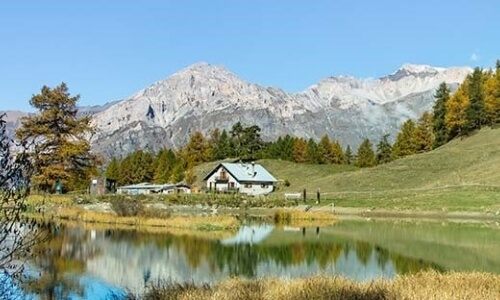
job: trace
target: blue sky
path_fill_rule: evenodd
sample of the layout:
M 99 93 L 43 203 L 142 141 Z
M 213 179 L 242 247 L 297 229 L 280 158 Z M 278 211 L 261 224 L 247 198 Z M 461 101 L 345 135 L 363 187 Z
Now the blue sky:
M 458 0 L 430 1 L 363 0 L 353 1 L 239 0 L 119 1 L 17 1 L 2 1 L 0 10 L 0 110 L 11 109 L 29 110 L 29 100 L 43 85 L 54 86 L 63 81 L 67 83 L 71 93 L 81 95 L 80 105 L 102 104 L 123 98 L 194 63 L 202 61 L 222 65 L 246 80 L 268 86 L 280 87 L 289 92 L 300 91 L 328 76 L 347 75 L 364 78 L 382 76 L 393 72 L 404 63 L 428 64 L 438 66 L 476 66 L 491 67 L 500 56 L 500 19 L 498 15 L 500 4 L 493 0 L 474 1 Z

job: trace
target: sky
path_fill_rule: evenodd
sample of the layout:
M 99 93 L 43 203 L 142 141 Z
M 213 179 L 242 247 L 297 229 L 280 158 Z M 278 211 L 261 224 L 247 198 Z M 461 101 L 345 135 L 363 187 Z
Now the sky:
M 279 87 L 288 92 L 299 92 L 329 76 L 347 75 L 362 78 L 378 78 L 392 73 L 405 63 L 424 64 L 442 67 L 459 66 L 492 67 L 500 56 L 500 20 L 498 16 L 500 5 L 497 0 L 468 1 L 464 0 L 422 0 L 416 1 L 394 0 L 324 0 L 251 0 L 178 0 L 62 1 L 17 0 L 0 2 L 0 110 L 17 110 L 32 111 L 28 100 L 45 85 L 54 87 L 65 81 L 71 94 L 81 96 L 78 105 L 98 105 L 125 98 L 157 81 L 161 80 L 194 63 L 201 62 L 224 66 L 243 79 L 266 86 Z

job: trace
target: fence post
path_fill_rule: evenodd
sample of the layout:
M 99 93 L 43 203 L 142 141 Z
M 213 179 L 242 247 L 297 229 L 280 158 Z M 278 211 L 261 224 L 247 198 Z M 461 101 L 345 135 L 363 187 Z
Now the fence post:
M 303 192 L 303 201 L 305 204 L 306 200 L 306 190 L 304 187 Z
M 321 197 L 320 192 L 320 188 L 318 188 L 317 191 L 317 204 L 319 204 L 321 199 L 320 200 Z

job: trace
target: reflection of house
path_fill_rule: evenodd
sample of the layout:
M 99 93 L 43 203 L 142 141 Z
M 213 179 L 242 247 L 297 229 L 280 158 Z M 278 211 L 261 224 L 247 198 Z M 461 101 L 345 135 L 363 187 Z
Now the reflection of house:
M 241 163 L 222 163 L 220 164 L 206 175 L 204 179 L 207 183 L 206 188 L 211 191 L 238 191 L 241 193 L 252 195 L 261 195 L 271 193 L 274 189 L 274 185 L 277 181 L 262 165 L 253 163 Z
M 89 190 L 89 191 L 91 195 L 102 195 L 106 194 L 115 193 L 116 191 L 116 180 L 110 179 L 103 177 L 92 178 Z
M 117 188 L 117 194 L 129 194 L 133 195 L 144 194 L 161 194 L 184 193 L 191 193 L 190 187 L 186 185 L 182 184 L 159 184 L 142 183 L 138 184 L 123 186 Z
M 225 245 L 246 244 L 256 244 L 262 241 L 268 237 L 274 229 L 274 225 L 258 225 L 254 226 L 241 226 L 239 230 L 234 237 L 223 239 L 221 240 L 221 244 Z

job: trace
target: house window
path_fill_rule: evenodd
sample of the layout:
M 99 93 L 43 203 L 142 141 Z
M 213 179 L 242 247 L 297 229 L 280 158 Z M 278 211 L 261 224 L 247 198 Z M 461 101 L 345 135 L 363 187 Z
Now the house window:
M 247 188 L 252 188 L 252 183 L 245 183 L 244 187 Z
M 219 178 L 222 180 L 224 180 L 228 179 L 228 176 L 226 171 L 225 170 L 221 170 Z
M 268 188 L 268 184 L 264 183 L 262 183 L 261 186 L 261 188 L 265 189 Z
M 234 182 L 230 182 L 229 184 L 229 188 L 232 189 L 236 188 L 235 187 L 235 186 Z

